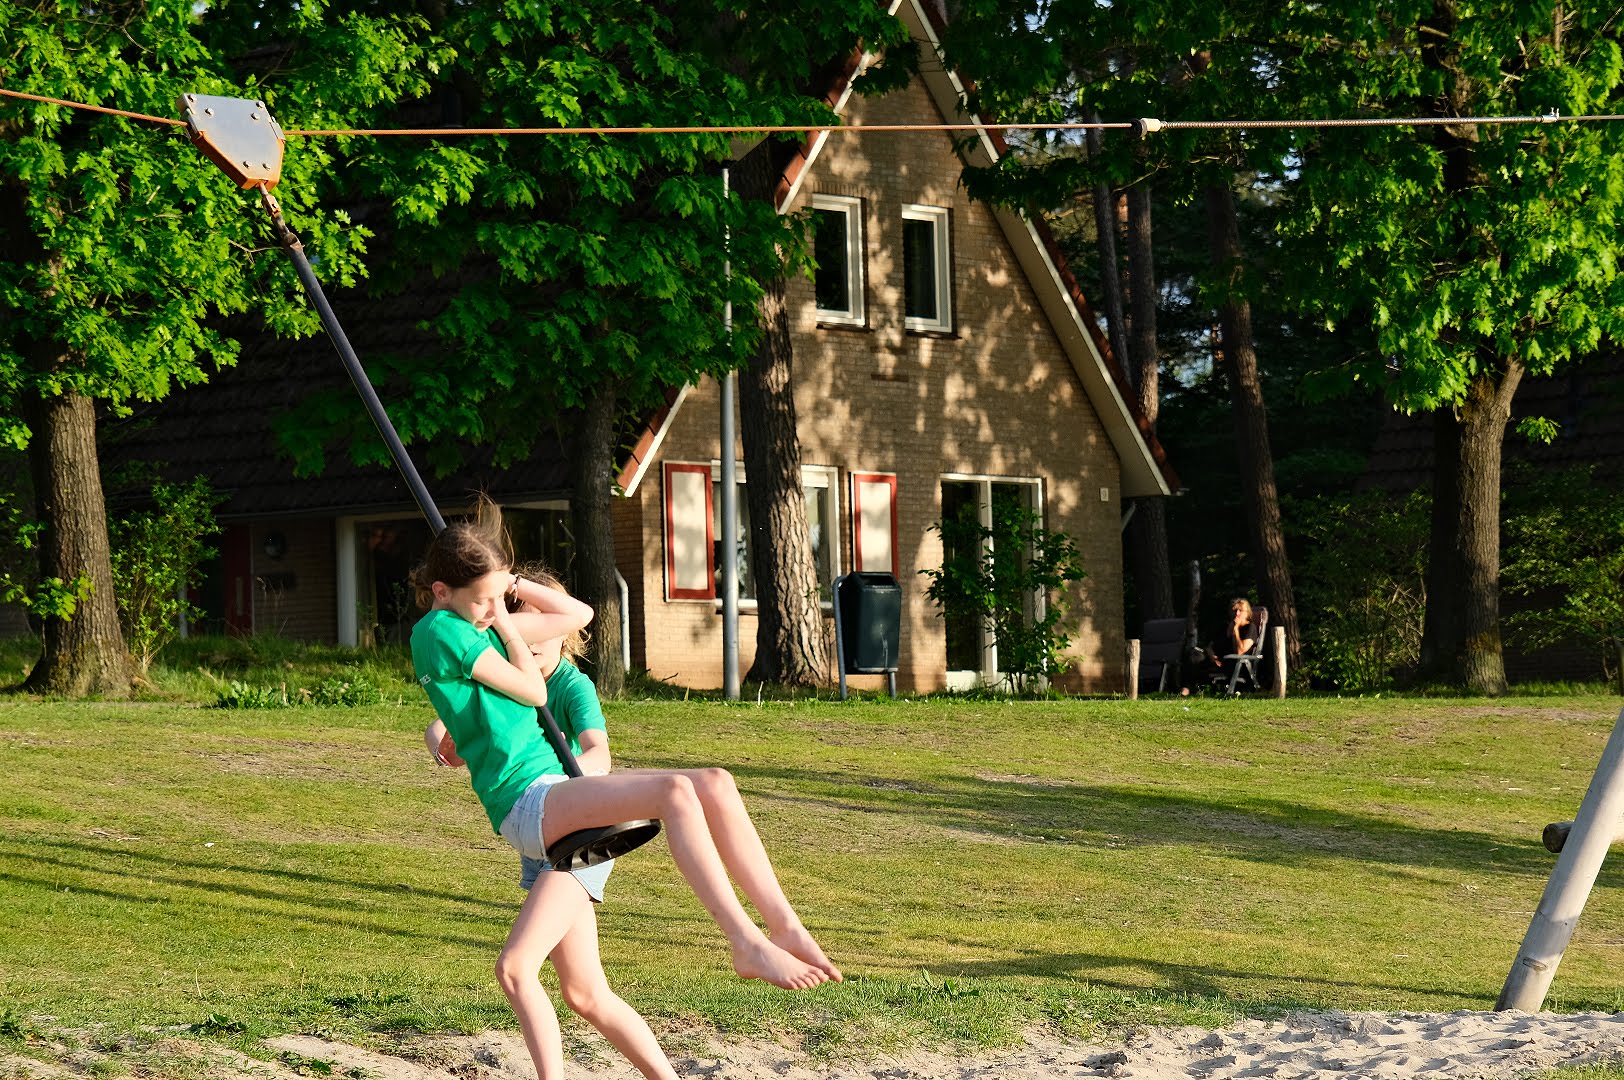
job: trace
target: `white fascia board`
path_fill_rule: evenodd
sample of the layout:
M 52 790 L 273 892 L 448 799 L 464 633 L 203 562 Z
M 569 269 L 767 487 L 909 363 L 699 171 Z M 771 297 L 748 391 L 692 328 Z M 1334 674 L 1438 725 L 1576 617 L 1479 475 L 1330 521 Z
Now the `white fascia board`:
M 1084 314 L 1073 301 L 1065 282 L 1032 222 L 1023 215 L 1000 208 L 995 213 L 1073 367 L 1085 389 L 1121 462 L 1121 485 L 1123 497 L 1140 497 L 1172 494 L 1139 429 L 1134 413 L 1123 397 L 1086 324 Z
M 1121 394 L 1087 326 L 1084 315 L 1075 302 L 1034 223 L 1023 214 L 1002 208 L 991 208 L 1005 236 L 1017 256 L 1090 399 L 1122 464 L 1121 493 L 1125 498 L 1172 494 L 1139 429 L 1134 414 Z M 920 73 L 941 115 L 975 125 L 978 138 L 967 154 L 968 163 L 989 168 L 1000 156 L 985 124 L 976 116 L 963 112 L 965 89 L 957 74 L 943 64 Z M 912 35 L 930 45 L 941 58 L 940 41 L 918 0 L 906 0 L 902 16 Z
M 813 138 L 802 166 L 778 207 L 780 213 L 785 212 L 794 202 L 814 163 L 826 144 L 830 134 L 829 129 L 821 129 Z M 833 112 L 842 117 L 856 82 L 875 58 L 875 54 L 865 51 L 852 75 L 847 81 L 838 100 L 833 104 Z M 892 0 L 887 13 L 895 16 L 905 0 Z
M 640 461 L 630 481 L 626 486 L 623 495 L 629 497 L 635 493 L 643 478 L 658 457 L 660 448 L 684 401 L 692 386 L 684 385 L 679 391 L 676 398 L 666 410 L 666 414 L 661 424 L 655 433 L 648 451 Z

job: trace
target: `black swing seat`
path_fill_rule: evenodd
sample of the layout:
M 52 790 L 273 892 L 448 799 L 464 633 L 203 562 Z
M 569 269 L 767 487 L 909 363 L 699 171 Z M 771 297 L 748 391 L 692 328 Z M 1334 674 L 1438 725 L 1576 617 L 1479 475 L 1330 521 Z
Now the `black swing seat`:
M 646 843 L 660 832 L 662 826 L 658 820 L 643 819 L 578 830 L 559 839 L 547 849 L 547 857 L 554 870 L 567 871 L 582 869 L 614 859 Z

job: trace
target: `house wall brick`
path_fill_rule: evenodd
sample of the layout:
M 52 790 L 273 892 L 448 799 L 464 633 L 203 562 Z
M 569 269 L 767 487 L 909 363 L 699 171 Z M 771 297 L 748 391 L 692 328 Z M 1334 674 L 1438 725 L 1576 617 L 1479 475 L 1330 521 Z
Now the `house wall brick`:
M 793 210 L 802 209 L 815 191 L 865 199 L 867 328 L 819 327 L 810 280 L 795 277 L 788 286 L 796 370 L 796 404 L 804 463 L 840 469 L 841 570 L 852 568 L 850 470 L 898 474 L 898 551 L 904 596 L 900 685 L 921 691 L 941 688 L 945 677 L 945 629 L 916 571 L 941 565 L 941 542 L 929 527 L 940 518 L 943 473 L 1041 479 L 1047 527 L 1069 533 L 1081 551 L 1089 576 L 1064 599 L 1078 629 L 1071 650 L 1078 666 L 1065 684 L 1089 692 L 1121 689 L 1123 620 L 1119 460 L 1095 411 L 991 211 L 968 200 L 959 185 L 961 165 L 946 134 L 932 132 L 834 136 L 808 173 Z M 634 631 L 634 659 L 657 677 L 700 687 L 721 682 L 720 615 L 712 601 L 665 601 L 662 475 L 656 462 L 631 500 L 642 520 L 643 626 Z M 948 336 L 905 332 L 901 277 L 902 205 L 911 203 L 950 208 L 955 332 Z M 719 388 L 710 380 L 690 392 L 661 447 L 660 461 L 714 461 L 718 456 Z M 847 114 L 851 125 L 939 122 L 940 116 L 918 80 L 906 89 L 875 100 L 852 97 Z M 747 667 L 754 643 L 754 618 L 741 617 L 741 667 Z M 878 676 L 857 685 L 880 685 Z

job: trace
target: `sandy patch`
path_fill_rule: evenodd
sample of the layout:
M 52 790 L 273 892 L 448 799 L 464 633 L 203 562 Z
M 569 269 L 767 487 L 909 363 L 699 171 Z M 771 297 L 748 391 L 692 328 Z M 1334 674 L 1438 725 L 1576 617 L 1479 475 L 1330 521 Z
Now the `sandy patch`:
M 672 1056 L 681 1076 L 735 1080 L 1080 1080 L 1097 1077 L 1149 1080 L 1224 1080 L 1264 1077 L 1298 1080 L 1407 1080 L 1420 1077 L 1513 1078 L 1561 1065 L 1624 1060 L 1624 1014 L 1533 1014 L 1464 1012 L 1446 1014 L 1309 1012 L 1278 1020 L 1246 1020 L 1221 1032 L 1194 1028 L 1143 1028 L 1113 1043 L 1088 1043 L 1036 1037 L 1017 1049 L 964 1057 L 922 1052 L 822 1065 L 773 1043 L 737 1041 L 714 1045 L 704 1053 Z M 272 1047 L 301 1057 L 332 1062 L 334 1076 L 358 1070 L 377 1080 L 529 1080 L 534 1076 L 521 1040 L 513 1034 L 489 1033 L 481 1036 L 425 1039 L 402 1045 L 397 1058 L 304 1036 L 275 1040 Z M 588 1044 L 568 1072 L 595 1080 L 635 1080 L 637 1072 L 606 1048 Z
M 1411 1080 L 1415 1078 L 1518 1078 L 1563 1065 L 1624 1061 L 1624 1013 L 1343 1013 L 1334 1011 L 1296 1014 L 1277 1020 L 1244 1020 L 1225 1030 L 1140 1027 L 1118 1040 L 1091 1043 L 1037 1036 L 1017 1048 L 968 1056 L 919 1051 L 822 1064 L 773 1042 L 734 1039 L 671 1057 L 679 1075 L 707 1080 L 1114 1080 L 1350 1080 Z M 0 1080 L 48 1080 L 106 1073 L 114 1062 L 149 1078 L 208 1075 L 216 1080 L 286 1080 L 311 1075 L 363 1080 L 534 1080 L 523 1041 L 515 1033 L 491 1032 L 473 1036 L 403 1036 L 384 1053 L 305 1034 L 269 1040 L 273 1060 L 253 1060 L 217 1046 L 174 1037 L 127 1059 L 80 1048 L 61 1054 L 0 1054 Z M 570 1039 L 566 1074 L 586 1080 L 640 1080 L 636 1071 L 596 1036 Z

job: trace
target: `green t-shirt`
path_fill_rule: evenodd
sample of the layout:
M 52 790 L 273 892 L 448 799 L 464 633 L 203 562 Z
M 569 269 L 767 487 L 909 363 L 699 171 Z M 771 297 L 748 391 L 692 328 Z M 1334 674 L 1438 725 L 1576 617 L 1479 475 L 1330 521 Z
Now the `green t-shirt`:
M 566 771 L 541 729 L 536 710 L 476 681 L 472 676 L 473 665 L 486 650 L 493 648 L 506 657 L 499 635 L 490 630 L 480 631 L 450 610 L 429 611 L 414 627 L 411 640 L 415 673 L 469 768 L 472 785 L 496 831 L 523 791 L 539 777 Z M 549 707 L 570 741 L 572 751 L 579 752 L 577 733 L 591 728 L 606 729 L 591 681 L 565 660 L 548 681 Z

